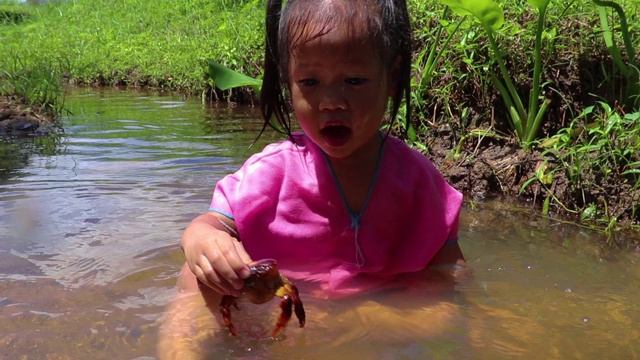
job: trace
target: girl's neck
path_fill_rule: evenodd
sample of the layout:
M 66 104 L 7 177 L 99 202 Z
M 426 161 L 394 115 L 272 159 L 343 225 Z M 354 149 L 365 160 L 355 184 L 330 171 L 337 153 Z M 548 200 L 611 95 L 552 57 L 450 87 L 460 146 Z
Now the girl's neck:
M 368 194 L 373 183 L 379 160 L 380 152 L 382 144 L 382 138 L 378 134 L 375 139 L 347 158 L 328 158 L 330 164 L 345 198 L 345 200 L 351 212 L 355 213 L 359 213 L 363 210 Z
M 334 171 L 336 171 L 340 168 L 347 171 L 352 170 L 357 174 L 357 169 L 360 169 L 372 167 L 375 169 L 377 163 L 378 157 L 382 143 L 382 135 L 378 133 L 372 138 L 373 139 L 349 156 L 344 158 L 339 158 L 327 157 Z

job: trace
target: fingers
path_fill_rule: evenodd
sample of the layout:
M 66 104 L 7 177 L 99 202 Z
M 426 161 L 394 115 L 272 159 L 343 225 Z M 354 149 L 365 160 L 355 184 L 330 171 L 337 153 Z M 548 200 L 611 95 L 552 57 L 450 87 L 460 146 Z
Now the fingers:
M 226 288 L 218 285 L 219 281 L 210 281 L 205 272 L 200 266 L 196 266 L 195 268 L 191 270 L 197 278 L 199 283 L 203 284 L 208 287 L 219 293 L 223 294 L 227 294 L 234 295 Z
M 201 275 L 196 274 L 200 280 L 222 294 L 240 295 L 240 291 L 244 285 L 243 278 L 249 277 L 249 270 L 246 264 L 250 259 L 240 242 L 224 233 L 221 233 L 212 240 L 210 246 L 206 247 L 196 263 L 199 268 Z
M 248 267 L 245 265 L 252 261 L 251 257 L 249 255 L 244 248 L 243 243 L 238 241 L 234 245 L 238 254 L 240 257 L 244 265 L 243 269 L 239 272 L 240 277 L 244 279 L 248 277 L 250 274 Z
M 200 282 L 223 294 L 239 295 L 244 285 L 244 279 L 251 275 L 247 264 L 251 260 L 241 242 L 236 239 L 237 235 L 234 222 L 227 218 L 221 219 L 214 213 L 206 213 L 194 219 L 184 232 L 181 241 L 181 245 L 185 253 L 189 267 Z
M 205 261 L 203 271 L 208 283 L 215 284 L 223 290 L 221 293 L 235 295 L 239 294 L 244 284 L 242 280 L 230 264 L 228 259 L 221 256 L 216 256 L 212 254 L 207 256 L 209 261 Z

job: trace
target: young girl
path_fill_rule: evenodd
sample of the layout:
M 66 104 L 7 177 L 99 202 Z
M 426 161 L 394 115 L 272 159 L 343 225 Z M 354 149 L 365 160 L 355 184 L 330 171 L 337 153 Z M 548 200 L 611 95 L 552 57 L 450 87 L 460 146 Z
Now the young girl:
M 391 97 L 390 119 L 396 116 L 402 99 L 409 97 L 411 56 L 411 29 L 405 2 L 401 0 L 289 0 L 281 11 L 281 1 L 269 1 L 267 8 L 267 39 L 261 107 L 266 124 L 273 116 L 289 134 L 286 141 L 271 145 L 249 159 L 239 171 L 220 180 L 215 189 L 209 212 L 198 217 L 187 227 L 181 241 L 190 271 L 204 284 L 220 293 L 238 295 L 249 272 L 246 263 L 252 259 L 275 258 L 288 277 L 314 279 L 327 296 L 345 295 L 380 286 L 399 274 L 420 271 L 429 265 L 456 264 L 464 260 L 456 240 L 461 194 L 449 186 L 429 161 L 400 141 L 379 131 Z M 290 105 L 303 133 L 292 134 L 288 110 Z
M 305 280 L 316 285 L 314 296 L 341 297 L 400 285 L 399 278 L 419 277 L 427 267 L 450 268 L 465 265 L 457 241 L 458 219 L 462 198 L 461 194 L 448 185 L 429 160 L 397 139 L 379 131 L 388 111 L 392 122 L 404 98 L 409 116 L 411 50 L 410 20 L 404 0 L 288 0 L 282 9 L 282 1 L 270 0 L 267 6 L 266 30 L 267 38 L 261 108 L 266 127 L 273 117 L 288 134 L 287 140 L 269 146 L 247 160 L 240 170 L 217 182 L 209 211 L 193 220 L 182 235 L 181 244 L 187 261 L 180 278 L 185 291 L 198 289 L 215 304 L 219 294 L 241 295 L 244 279 L 249 276 L 248 262 L 265 258 L 277 259 L 281 271 L 293 282 Z M 303 133 L 292 133 L 288 109 L 292 111 Z

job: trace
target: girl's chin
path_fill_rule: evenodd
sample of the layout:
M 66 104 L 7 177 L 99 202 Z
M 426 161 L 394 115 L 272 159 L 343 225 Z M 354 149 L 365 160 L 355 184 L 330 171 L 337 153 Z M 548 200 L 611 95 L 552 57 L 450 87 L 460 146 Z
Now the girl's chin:
M 325 144 L 321 147 L 323 151 L 330 159 L 343 159 L 348 158 L 351 153 L 344 147 L 340 147 L 338 148 Z

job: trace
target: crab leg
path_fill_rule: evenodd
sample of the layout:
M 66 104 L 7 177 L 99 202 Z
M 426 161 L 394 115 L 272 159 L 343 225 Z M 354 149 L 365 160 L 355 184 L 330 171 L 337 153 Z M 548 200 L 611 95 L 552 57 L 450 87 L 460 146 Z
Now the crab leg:
M 226 295 L 222 297 L 219 307 L 219 310 L 222 315 L 224 325 L 225 325 L 233 336 L 236 336 L 237 334 L 235 327 L 231 321 L 231 312 L 230 308 L 232 305 L 237 309 L 239 309 L 238 304 L 237 306 L 236 297 Z
M 295 312 L 297 319 L 298 317 L 300 328 L 304 327 L 306 320 L 306 316 L 302 301 L 301 300 L 299 296 L 297 288 L 296 289 L 293 285 L 294 290 L 292 298 Z
M 292 309 L 293 301 L 290 295 L 284 295 L 280 303 L 281 313 L 276 323 L 276 326 L 272 333 L 272 338 L 279 334 L 283 330 L 284 330 L 292 315 Z

